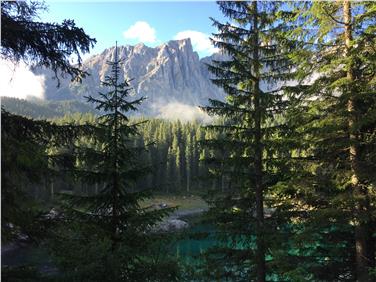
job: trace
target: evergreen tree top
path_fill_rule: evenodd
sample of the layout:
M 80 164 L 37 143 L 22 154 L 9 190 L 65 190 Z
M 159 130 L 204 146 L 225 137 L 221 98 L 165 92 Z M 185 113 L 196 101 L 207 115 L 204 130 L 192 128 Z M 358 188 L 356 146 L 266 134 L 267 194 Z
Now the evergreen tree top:
M 76 26 L 73 20 L 64 20 L 62 24 L 52 23 L 43 23 L 34 20 L 38 17 L 38 11 L 47 9 L 43 3 L 35 1 L 28 2 L 24 1 L 1 1 L 1 57 L 18 62 L 22 60 L 29 65 L 49 68 L 55 73 L 55 77 L 68 74 L 73 79 L 80 80 L 89 74 L 79 68 L 82 62 L 81 53 L 87 53 L 96 42 L 96 40 L 90 37 L 80 28 Z M 78 67 L 70 64 L 70 55 L 75 55 L 77 59 Z

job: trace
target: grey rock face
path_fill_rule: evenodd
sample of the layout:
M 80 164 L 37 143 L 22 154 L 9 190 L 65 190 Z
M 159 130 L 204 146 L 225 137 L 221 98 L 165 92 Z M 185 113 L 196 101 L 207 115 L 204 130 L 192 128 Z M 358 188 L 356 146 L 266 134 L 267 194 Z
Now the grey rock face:
M 148 47 L 141 43 L 134 46 L 118 46 L 118 56 L 123 60 L 121 76 L 127 79 L 133 79 L 131 85 L 134 89 L 133 97 L 146 97 L 147 99 L 140 108 L 142 114 L 155 114 L 159 106 L 168 103 L 175 102 L 195 106 L 208 104 L 208 98 L 217 99 L 223 99 L 225 95 L 223 91 L 212 83 L 210 80 L 211 75 L 208 71 L 205 63 L 210 63 L 212 57 L 218 59 L 221 55 L 217 54 L 200 59 L 197 53 L 193 51 L 190 39 L 185 39 L 181 40 L 173 40 L 154 48 Z M 52 75 L 47 75 L 47 84 L 46 98 L 56 100 L 77 98 L 82 100 L 84 96 L 90 95 L 96 96 L 99 91 L 106 91 L 100 87 L 100 83 L 110 71 L 109 67 L 106 62 L 114 59 L 115 48 L 113 47 L 104 50 L 101 54 L 95 55 L 85 60 L 84 67 L 91 75 L 84 79 L 81 84 L 71 82 L 67 79 L 62 81 L 59 89 L 56 88 L 56 81 L 52 81 L 48 78 Z

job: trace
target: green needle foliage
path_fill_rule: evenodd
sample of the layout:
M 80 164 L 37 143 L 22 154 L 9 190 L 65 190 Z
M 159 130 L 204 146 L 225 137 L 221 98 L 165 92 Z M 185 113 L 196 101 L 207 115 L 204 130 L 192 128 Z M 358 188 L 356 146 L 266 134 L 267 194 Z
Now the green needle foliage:
M 44 196 L 52 178 L 57 175 L 56 167 L 64 167 L 70 164 L 71 159 L 61 147 L 65 147 L 75 141 L 82 128 L 68 125 L 59 126 L 46 121 L 38 121 L 11 114 L 2 109 L 1 143 L 2 219 L 2 243 L 14 243 L 22 239 L 37 242 L 45 238 L 47 227 L 51 227 L 45 213 L 49 210 Z M 22 61 L 31 66 L 37 66 L 51 68 L 57 77 L 58 72 L 62 75 L 68 74 L 73 78 L 80 78 L 87 74 L 78 67 L 70 65 L 70 55 L 76 55 L 79 66 L 81 62 L 81 53 L 87 53 L 96 41 L 88 36 L 82 28 L 77 28 L 72 20 L 65 20 L 62 24 L 38 22 L 38 13 L 46 7 L 42 4 L 37 2 L 15 1 L 1 1 L 1 41 L 0 56 L 15 63 Z M 10 281 L 32 280 L 39 281 L 35 276 L 39 276 L 37 272 L 26 267 L 14 268 L 10 267 L 2 270 L 2 279 Z M 58 147 L 61 152 L 51 155 L 52 149 L 56 152 Z
M 306 211 L 296 218 L 304 227 L 298 237 L 303 241 L 310 241 L 316 237 L 316 247 L 310 258 L 306 257 L 307 263 L 305 271 L 313 273 L 313 280 L 328 281 L 373 281 L 368 272 L 375 266 L 375 176 L 375 115 L 376 96 L 375 87 L 375 27 L 376 5 L 371 2 L 352 2 L 348 1 L 318 2 L 294 3 L 293 8 L 295 16 L 290 23 L 294 28 L 288 37 L 299 47 L 289 55 L 297 66 L 297 85 L 286 88 L 291 95 L 291 99 L 297 102 L 296 107 L 291 109 L 289 117 L 296 136 L 296 144 L 293 181 L 280 191 L 285 197 L 290 192 L 291 198 L 287 197 L 297 211 Z
M 282 45 L 280 36 L 285 27 L 283 23 L 285 16 L 280 7 L 283 3 L 273 2 L 224 1 L 218 3 L 220 9 L 230 22 L 221 23 L 213 19 L 213 25 L 220 31 L 214 35 L 213 43 L 229 58 L 222 61 L 216 61 L 208 68 L 215 76 L 213 82 L 224 89 L 228 95 L 225 102 L 210 99 L 211 105 L 204 108 L 208 113 L 223 117 L 224 123 L 217 125 L 208 126 L 207 129 L 220 133 L 214 138 L 207 138 L 206 146 L 224 153 L 205 158 L 212 163 L 218 174 L 230 179 L 231 187 L 223 196 L 214 200 L 213 212 L 225 241 L 225 247 L 216 251 L 213 256 L 218 267 L 211 271 L 213 278 L 232 279 L 236 281 L 252 280 L 263 281 L 270 278 L 273 272 L 266 259 L 272 255 L 272 249 L 277 237 L 276 220 L 283 220 L 271 196 L 272 186 L 288 176 L 283 174 L 285 161 L 288 156 L 287 144 L 281 142 L 286 133 L 283 114 L 288 102 L 282 97 L 281 84 L 289 78 L 290 64 L 286 55 L 287 48 Z M 276 211 L 266 216 L 264 211 L 271 208 Z
M 80 80 L 88 74 L 80 68 L 82 60 L 81 53 L 88 53 L 90 49 L 96 42 L 96 40 L 88 36 L 83 29 L 76 26 L 73 20 L 64 20 L 62 24 L 38 22 L 38 13 L 46 9 L 44 3 L 35 1 L 28 2 L 24 1 L 1 1 L 1 46 L 0 53 L 3 58 L 18 62 L 23 61 L 29 65 L 49 68 L 55 73 L 55 77 L 58 78 L 58 73 L 64 75 L 68 74 L 74 79 Z M 78 66 L 74 66 L 70 64 L 71 55 L 76 55 Z
M 70 125 L 58 125 L 43 120 L 37 121 L 20 116 L 11 114 L 3 109 L 2 110 L 1 117 L 2 121 L 1 132 L 1 144 L 2 156 L 1 160 L 2 186 L 2 242 L 8 243 L 16 241 L 23 236 L 35 241 L 39 241 L 44 235 L 47 222 L 43 216 L 47 211 L 48 206 L 42 206 L 40 202 L 48 200 L 36 195 L 42 194 L 48 179 L 59 173 L 53 167 L 69 167 L 70 157 L 63 150 L 55 154 L 51 154 L 51 148 L 57 148 L 66 147 L 82 133 L 83 128 Z
M 151 227 L 159 221 L 170 212 L 170 208 L 157 210 L 147 207 L 141 207 L 140 202 L 151 196 L 144 188 L 136 189 L 136 184 L 142 177 L 146 177 L 150 170 L 149 166 L 140 162 L 140 155 L 146 149 L 134 146 L 134 138 L 138 133 L 139 123 L 131 123 L 125 113 L 131 111 L 135 111 L 144 98 L 129 101 L 132 89 L 127 81 L 120 81 L 121 61 L 117 55 L 117 47 L 115 47 L 113 61 L 108 62 L 111 71 L 102 84 L 110 90 L 106 93 L 99 93 L 99 98 L 87 97 L 88 101 L 96 105 L 96 109 L 102 113 L 93 125 L 95 134 L 92 135 L 92 146 L 78 146 L 77 155 L 80 163 L 75 172 L 76 176 L 89 185 L 87 193 L 64 195 L 63 199 L 65 203 L 65 215 L 68 219 L 68 225 L 64 224 L 60 234 L 55 234 L 56 240 L 52 245 L 53 249 L 61 267 L 69 279 L 81 279 L 93 281 L 159 281 L 168 278 L 170 282 L 175 280 L 174 268 L 176 265 L 165 256 L 163 260 L 153 257 L 153 240 L 159 240 L 161 236 L 151 233 Z

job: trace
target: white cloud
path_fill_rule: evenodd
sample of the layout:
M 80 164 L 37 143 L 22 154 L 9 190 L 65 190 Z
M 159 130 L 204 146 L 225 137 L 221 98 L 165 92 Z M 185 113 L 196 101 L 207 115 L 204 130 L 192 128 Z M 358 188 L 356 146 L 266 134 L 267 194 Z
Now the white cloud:
M 174 120 L 179 120 L 185 122 L 200 121 L 204 123 L 208 123 L 212 122 L 213 118 L 211 117 L 205 112 L 198 107 L 185 104 L 177 102 L 171 102 L 164 105 L 154 105 L 158 112 L 158 117 L 163 119 Z
M 133 39 L 143 43 L 154 43 L 157 41 L 156 38 L 156 33 L 155 29 L 150 26 L 147 22 L 143 21 L 137 21 L 125 31 L 123 32 L 123 36 L 127 39 Z
M 173 38 L 177 40 L 189 38 L 191 39 L 192 45 L 194 50 L 200 53 L 204 53 L 205 55 L 209 55 L 215 52 L 218 52 L 218 48 L 215 48 L 212 44 L 209 38 L 209 35 L 206 34 L 198 31 L 190 30 L 185 30 L 187 31 L 182 31 L 177 33 Z
M 45 86 L 45 77 L 42 75 L 36 75 L 30 71 L 29 67 L 22 63 L 16 65 L 12 62 L 4 60 L 0 60 L 0 95 L 2 96 L 13 97 L 23 99 L 34 97 L 42 99 L 44 98 Z

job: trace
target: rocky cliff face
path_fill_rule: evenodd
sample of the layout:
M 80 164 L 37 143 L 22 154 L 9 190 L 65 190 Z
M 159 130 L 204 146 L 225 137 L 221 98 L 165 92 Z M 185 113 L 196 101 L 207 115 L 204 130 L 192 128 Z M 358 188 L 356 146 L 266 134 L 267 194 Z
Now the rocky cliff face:
M 134 46 L 118 46 L 118 56 L 123 59 L 122 71 L 121 76 L 127 79 L 133 79 L 131 84 L 134 89 L 134 98 L 143 96 L 147 98 L 141 108 L 142 113 L 154 115 L 158 112 L 158 108 L 167 104 L 177 102 L 182 104 L 195 106 L 208 104 L 208 98 L 220 99 L 224 99 L 224 93 L 210 81 L 210 74 L 207 69 L 205 63 L 209 63 L 212 57 L 218 58 L 218 54 L 200 59 L 197 53 L 193 51 L 190 39 L 174 40 L 154 48 L 148 47 L 141 43 Z M 104 50 L 101 54 L 95 55 L 87 59 L 84 63 L 84 67 L 91 75 L 84 79 L 81 84 L 73 83 L 68 80 L 63 80 L 59 89 L 56 88 L 56 81 L 48 79 L 46 83 L 47 89 L 46 93 L 47 99 L 59 100 L 76 98 L 80 99 L 84 96 L 91 95 L 95 96 L 100 91 L 106 91 L 101 89 L 100 82 L 110 71 L 109 67 L 106 62 L 114 59 L 115 48 L 113 47 Z

